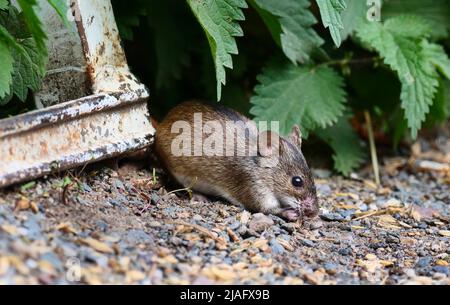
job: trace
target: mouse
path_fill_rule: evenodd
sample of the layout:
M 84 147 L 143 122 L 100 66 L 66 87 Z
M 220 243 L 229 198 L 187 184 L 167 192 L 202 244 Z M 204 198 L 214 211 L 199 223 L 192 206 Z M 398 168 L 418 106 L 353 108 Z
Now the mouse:
M 301 150 L 302 140 L 299 125 L 294 125 L 289 136 L 283 137 L 273 130 L 259 131 L 257 123 L 236 111 L 221 105 L 193 100 L 176 105 L 156 127 L 154 146 L 155 155 L 176 182 L 183 186 L 208 197 L 221 198 L 228 202 L 245 208 L 251 212 L 276 215 L 288 221 L 296 221 L 305 217 L 312 218 L 318 214 L 319 208 L 314 179 Z

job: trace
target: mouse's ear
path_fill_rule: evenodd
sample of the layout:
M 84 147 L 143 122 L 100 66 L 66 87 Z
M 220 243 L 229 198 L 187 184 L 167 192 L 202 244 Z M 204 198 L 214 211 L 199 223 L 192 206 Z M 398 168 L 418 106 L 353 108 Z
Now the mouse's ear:
M 301 148 L 302 140 L 302 134 L 300 129 L 298 125 L 296 123 L 292 128 L 289 138 L 293 144 L 299 146 L 297 147 Z

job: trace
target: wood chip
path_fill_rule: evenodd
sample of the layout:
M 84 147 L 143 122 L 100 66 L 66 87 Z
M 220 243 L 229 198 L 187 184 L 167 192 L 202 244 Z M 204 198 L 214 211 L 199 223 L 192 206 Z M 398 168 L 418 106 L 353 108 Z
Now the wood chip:
M 105 243 L 104 243 L 92 238 L 87 238 L 85 239 L 81 239 L 81 241 L 82 243 L 87 245 L 93 249 L 99 252 L 109 254 L 113 254 L 114 252 L 113 248 L 108 245 Z
M 438 232 L 441 236 L 446 237 L 450 237 L 450 230 L 441 230 Z

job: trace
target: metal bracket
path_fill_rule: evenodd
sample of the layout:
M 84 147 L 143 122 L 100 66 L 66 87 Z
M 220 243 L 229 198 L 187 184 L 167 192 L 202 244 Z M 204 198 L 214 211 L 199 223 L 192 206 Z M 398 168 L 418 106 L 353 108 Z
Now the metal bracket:
M 91 162 L 115 156 L 149 146 L 153 142 L 154 129 L 151 124 L 147 108 L 148 92 L 143 84 L 138 81 L 129 70 L 121 44 L 110 1 L 106 0 L 72 0 L 71 4 L 85 60 L 85 75 L 94 94 L 0 121 L 0 187 L 35 178 L 56 171 L 64 170 Z M 66 71 L 80 73 L 83 69 L 66 69 L 67 65 L 73 67 L 73 63 L 61 62 L 50 59 L 50 64 L 60 63 L 60 67 L 51 66 L 53 73 L 50 78 L 45 80 L 44 92 L 37 92 L 36 98 L 42 101 L 43 97 L 48 97 L 55 93 L 51 80 L 59 82 L 66 76 L 69 82 L 74 76 Z M 61 50 L 57 46 L 51 49 L 51 57 L 60 54 Z M 56 91 L 60 96 L 52 96 L 51 100 L 61 100 L 65 93 Z M 44 9 L 44 14 L 49 12 Z

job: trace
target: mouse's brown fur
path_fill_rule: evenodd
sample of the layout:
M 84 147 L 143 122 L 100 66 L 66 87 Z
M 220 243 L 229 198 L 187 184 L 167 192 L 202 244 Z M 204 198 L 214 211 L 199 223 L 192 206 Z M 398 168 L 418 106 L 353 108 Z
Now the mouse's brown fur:
M 182 104 L 172 109 L 166 117 L 157 127 L 155 142 L 155 150 L 158 157 L 175 179 L 184 186 L 208 195 L 219 196 L 235 204 L 241 204 L 251 211 L 275 214 L 293 221 L 303 216 L 316 216 L 318 209 L 316 191 L 311 173 L 300 149 L 301 141 L 299 128 L 294 126 L 292 134 L 289 138 L 280 137 L 276 134 L 269 132 L 273 140 L 266 145 L 258 146 L 258 154 L 253 156 L 175 156 L 172 151 L 172 141 L 181 134 L 172 132 L 173 123 L 179 121 L 185 121 L 193 125 L 194 113 L 202 113 L 203 124 L 208 121 L 218 121 L 223 128 L 226 121 L 242 121 L 251 124 L 255 124 L 243 115 L 224 107 L 191 101 Z M 300 187 L 293 186 L 292 178 L 296 176 L 300 177 L 304 184 Z M 204 140 L 209 136 L 204 132 L 200 135 L 192 132 L 189 139 L 193 142 L 195 137 L 200 137 Z M 247 135 L 247 143 L 255 139 L 255 135 Z M 274 153 L 274 149 L 279 146 L 279 155 Z M 274 158 L 280 158 L 273 164 Z

